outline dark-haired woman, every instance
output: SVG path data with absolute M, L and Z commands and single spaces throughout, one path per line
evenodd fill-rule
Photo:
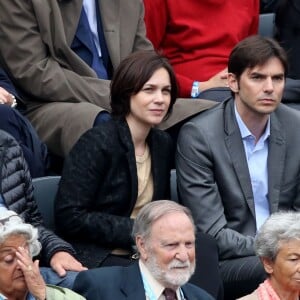
M 133 220 L 140 209 L 150 201 L 169 198 L 169 183 L 172 154 L 172 143 L 168 134 L 155 128 L 170 112 L 177 96 L 177 86 L 174 72 L 166 59 L 154 51 L 139 51 L 131 55 L 121 63 L 114 76 L 111 86 L 111 100 L 112 116 L 111 120 L 87 131 L 79 140 L 66 159 L 55 206 L 56 210 L 56 224 L 59 232 L 77 248 L 80 260 L 90 267 L 102 265 L 120 265 L 128 264 L 133 253 L 133 241 L 131 234 Z

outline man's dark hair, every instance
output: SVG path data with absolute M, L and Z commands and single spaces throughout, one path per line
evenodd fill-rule
M 234 48 L 231 53 L 229 57 L 228 68 L 228 72 L 234 74 L 238 80 L 239 80 L 242 73 L 248 68 L 252 68 L 256 66 L 260 66 L 266 63 L 270 59 L 275 57 L 279 59 L 283 66 L 285 75 L 286 77 L 288 70 L 288 62 L 286 53 L 284 49 L 280 46 L 278 42 L 271 38 L 268 38 L 257 35 L 255 35 L 247 38 L 238 43 Z

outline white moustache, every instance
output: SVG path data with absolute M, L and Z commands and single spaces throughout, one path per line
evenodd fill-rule
M 169 269 L 180 268 L 190 268 L 190 263 L 189 261 L 183 262 L 177 260 L 173 260 L 169 265 L 168 267 Z

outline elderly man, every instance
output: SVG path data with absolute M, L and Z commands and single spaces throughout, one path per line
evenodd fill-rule
M 300 210 L 299 174 L 300 170 L 300 158 L 299 154 L 300 140 L 298 129 L 300 125 L 300 113 L 280 103 L 282 98 L 287 70 L 287 58 L 285 52 L 276 41 L 258 36 L 252 36 L 240 42 L 231 52 L 228 65 L 228 83 L 233 96 L 214 108 L 199 115 L 184 125 L 179 135 L 176 158 L 178 186 L 181 200 L 193 213 L 198 230 L 209 234 L 216 238 L 219 247 L 220 269 L 223 278 L 226 300 L 235 299 L 255 289 L 265 276 L 264 269 L 254 251 L 254 238 L 259 228 L 270 214 L 279 210 Z
M 162 200 L 149 203 L 142 208 L 134 222 L 133 233 L 140 259 L 135 263 L 127 267 L 114 267 L 100 268 L 80 273 L 77 278 L 74 285 L 74 290 L 85 296 L 88 299 L 99 299 L 103 300 L 114 299 L 157 299 L 161 300 L 166 299 L 186 299 L 209 300 L 214 299 L 203 290 L 191 284 L 187 283 L 194 271 L 195 267 L 195 228 L 191 214 L 188 209 L 174 202 L 166 200 Z

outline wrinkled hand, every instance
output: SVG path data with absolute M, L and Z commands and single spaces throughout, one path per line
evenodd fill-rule
M 65 276 L 66 275 L 66 271 L 80 271 L 87 270 L 87 268 L 82 266 L 82 264 L 73 257 L 73 256 L 66 252 L 61 251 L 54 254 L 51 259 L 50 264 L 53 270 L 61 277 Z
M 43 300 L 46 299 L 46 286 L 42 276 L 41 275 L 39 269 L 39 262 L 37 259 L 34 263 L 29 255 L 28 250 L 23 247 L 18 247 L 18 251 L 16 253 L 17 258 L 17 262 L 20 267 L 22 271 L 29 291 L 35 298 L 39 300 Z
M 11 94 L 4 89 L 5 88 L 0 87 L 0 104 L 5 104 L 11 106 L 13 103 L 14 105 L 15 99 L 14 95 Z
M 202 91 L 207 89 L 219 87 L 228 87 L 228 79 L 227 81 L 228 75 L 228 71 L 226 67 L 225 69 L 216 74 L 207 81 L 203 82 L 201 82 L 200 86 L 200 90 Z

